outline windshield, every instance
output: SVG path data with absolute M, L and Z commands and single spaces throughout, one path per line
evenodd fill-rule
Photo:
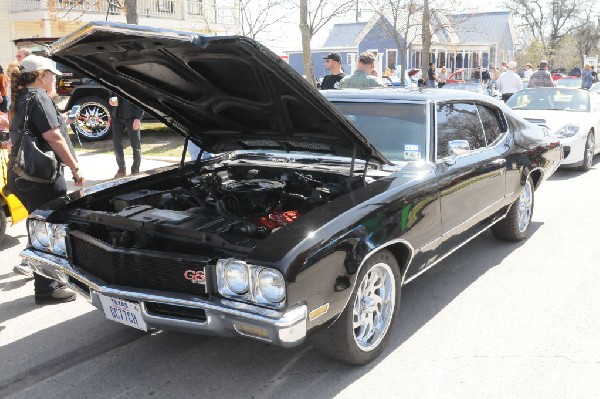
M 447 84 L 443 87 L 446 89 L 461 90 L 465 90 L 480 93 L 485 93 L 485 91 L 483 85 L 478 83 L 476 84 L 470 84 L 458 83 L 456 84 Z
M 577 112 L 588 112 L 590 108 L 589 101 L 589 93 L 584 90 L 563 89 L 557 88 L 551 89 L 528 89 L 515 93 L 507 102 L 508 106 L 516 110 L 557 110 Z
M 426 104 L 367 102 L 363 103 L 354 102 L 350 103 L 334 102 L 334 104 L 385 157 L 394 162 L 409 161 L 418 161 L 426 158 L 426 152 L 428 135 L 426 121 Z
M 581 87 L 582 81 L 582 79 L 578 78 L 565 78 L 563 79 L 559 79 L 555 81 L 555 85 L 558 87 L 568 87 L 577 88 Z

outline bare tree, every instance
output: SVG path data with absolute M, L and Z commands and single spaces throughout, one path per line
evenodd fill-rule
M 124 0 L 124 5 L 126 18 L 126 22 L 129 24 L 138 24 L 138 19 L 137 0 Z
M 299 0 L 300 22 L 299 26 L 302 39 L 303 58 L 305 74 L 306 78 L 311 85 L 315 86 L 314 70 L 311 59 L 311 41 L 315 34 L 327 24 L 335 18 L 346 15 L 355 5 L 355 0 L 340 0 L 336 1 L 330 0 L 318 0 L 311 5 L 307 0 Z
M 421 36 L 422 44 L 422 60 L 421 64 L 422 74 L 424 80 L 427 76 L 428 65 L 430 61 L 429 53 L 430 53 L 432 39 L 431 22 L 429 4 L 429 0 L 423 0 L 422 23 L 422 32 Z
M 573 36 L 578 52 L 579 60 L 583 60 L 587 56 L 593 53 L 597 54 L 598 44 L 600 40 L 600 23 L 597 24 L 593 22 L 589 18 L 575 30 Z
M 242 35 L 255 39 L 264 34 L 268 34 L 270 40 L 274 40 L 274 33 L 268 31 L 274 25 L 286 21 L 287 17 L 284 12 L 285 6 L 289 3 L 285 0 L 241 0 L 240 5 L 239 21 L 242 31 Z
M 519 19 L 518 27 L 525 29 L 529 40 L 534 38 L 539 40 L 551 64 L 554 57 L 554 52 L 563 38 L 567 35 L 574 33 L 577 28 L 584 24 L 585 20 L 583 11 L 593 9 L 594 4 L 589 0 L 506 0 L 504 6 L 514 14 Z
M 377 19 L 379 17 L 381 27 L 386 36 L 392 39 L 396 45 L 399 55 L 400 73 L 402 83 L 406 72 L 407 59 L 406 55 L 410 47 L 417 37 L 420 37 L 420 27 L 422 22 L 415 16 L 422 11 L 422 6 L 414 0 L 387 0 L 375 11 Z

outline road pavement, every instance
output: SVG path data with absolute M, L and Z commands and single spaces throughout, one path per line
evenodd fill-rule
M 103 314 L 81 298 L 68 304 L 40 307 L 33 304 L 33 283 L 10 272 L 26 236 L 22 225 L 9 228 L 6 241 L 0 249 L 0 397 L 23 398 L 369 398 L 597 398 L 600 391 L 600 320 L 598 309 L 600 302 L 600 252 L 598 248 L 600 209 L 600 164 L 587 173 L 560 170 L 537 191 L 530 238 L 518 244 L 496 241 L 490 233 L 484 234 L 402 289 L 402 305 L 387 349 L 378 360 L 364 367 L 350 367 L 321 356 L 309 343 L 290 350 L 243 338 L 226 339 L 169 332 L 144 333 L 106 320 Z M 115 173 L 114 162 L 97 162 L 94 158 L 99 180 Z

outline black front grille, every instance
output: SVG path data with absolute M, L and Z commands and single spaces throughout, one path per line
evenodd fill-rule
M 186 271 L 204 271 L 209 258 L 201 256 L 179 256 L 175 257 L 171 254 L 167 254 L 155 251 L 133 249 L 115 248 L 97 239 L 79 231 L 74 231 L 69 234 L 72 259 L 75 266 L 87 272 L 111 285 L 116 285 L 206 296 L 206 286 L 185 278 L 195 274 Z

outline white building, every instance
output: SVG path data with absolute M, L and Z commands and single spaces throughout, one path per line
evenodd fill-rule
M 113 7 L 109 8 L 109 2 L 105 0 L 0 0 L 0 64 L 5 68 L 14 58 L 17 50 L 11 41 L 18 38 L 41 37 L 61 37 L 77 29 L 91 21 L 102 20 L 117 22 L 126 22 L 124 11 Z M 239 12 L 239 0 L 137 0 L 137 5 L 140 25 L 180 30 L 201 32 L 207 34 L 237 34 L 241 32 Z

